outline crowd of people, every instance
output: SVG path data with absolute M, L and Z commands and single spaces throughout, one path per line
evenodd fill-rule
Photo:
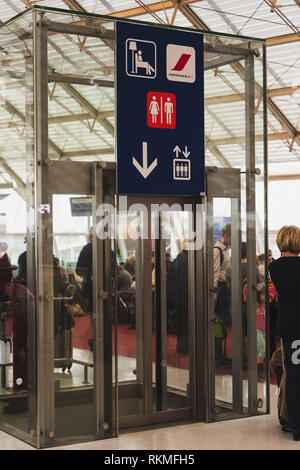
M 168 333 L 177 334 L 177 341 L 176 352 L 183 355 L 188 355 L 188 264 L 187 251 L 185 245 L 183 241 L 182 249 L 173 261 L 169 252 L 166 253 L 166 300 L 167 322 L 167 329 Z M 135 301 L 136 289 L 140 287 L 136 285 L 135 266 L 135 255 L 131 254 L 125 262 L 121 262 L 118 266 L 117 279 L 117 293 L 119 302 L 118 305 L 120 312 L 125 309 L 129 315 L 129 324 L 128 329 L 135 329 L 136 322 Z M 155 254 L 152 252 L 152 288 L 153 328 L 155 324 L 155 298 L 156 292 L 155 287 Z
M 266 343 L 265 292 L 264 285 L 268 287 L 269 317 L 269 338 L 271 365 L 271 371 L 276 377 L 280 390 L 278 405 L 279 420 L 283 431 L 291 432 L 294 440 L 300 440 L 300 304 L 298 292 L 300 281 L 300 228 L 293 226 L 284 226 L 278 232 L 276 242 L 281 254 L 280 258 L 274 260 L 270 249 L 268 255 L 268 265 L 264 267 L 264 255 L 257 256 L 256 290 L 257 294 L 256 302 L 257 328 L 257 355 L 258 373 L 264 365 L 266 354 Z M 222 344 L 226 339 L 226 329 L 230 323 L 230 258 L 227 250 L 231 243 L 231 228 L 229 224 L 222 229 L 221 237 L 214 246 L 214 285 L 215 307 L 215 323 L 220 327 L 215 329 L 215 353 L 216 363 L 220 365 L 230 365 L 230 359 L 225 356 Z M 247 290 L 246 245 L 242 243 L 242 263 L 241 268 L 243 283 L 242 301 L 243 331 L 244 340 L 247 335 Z M 244 362 L 247 355 L 245 341 L 243 346 Z M 278 343 L 280 337 L 281 344 L 278 348 Z
M 227 357 L 225 353 L 227 334 L 232 322 L 231 313 L 231 262 L 229 254 L 229 248 L 231 245 L 231 226 L 229 224 L 222 228 L 220 239 L 214 244 L 214 294 L 215 316 L 214 320 L 215 324 L 215 363 L 219 366 L 231 366 L 231 358 Z M 257 353 L 258 375 L 263 377 L 265 373 L 266 341 L 265 334 L 265 302 L 264 287 L 266 283 L 269 285 L 268 292 L 270 319 L 270 358 L 276 348 L 276 342 L 278 338 L 277 323 L 277 314 L 278 306 L 276 292 L 268 271 L 265 266 L 265 255 L 261 254 L 256 257 L 256 269 L 255 280 L 256 294 L 257 336 Z M 247 369 L 247 325 L 248 327 L 247 315 L 247 243 L 241 242 L 241 248 L 242 312 L 243 358 L 243 368 Z M 268 265 L 272 260 L 272 253 L 269 249 L 268 258 Z M 267 270 L 267 281 L 265 278 Z
M 269 249 L 267 266 L 265 266 L 265 254 L 258 255 L 256 261 L 256 301 L 257 357 L 258 376 L 265 373 L 266 353 L 271 360 L 271 373 L 276 376 L 277 382 L 280 387 L 280 396 L 279 417 L 283 430 L 292 432 L 294 440 L 300 440 L 300 302 L 297 289 L 300 284 L 300 228 L 293 226 L 284 226 L 278 233 L 276 242 L 282 256 L 275 261 Z M 215 244 L 213 249 L 215 354 L 216 366 L 230 367 L 232 359 L 226 355 L 226 340 L 232 320 L 231 309 L 231 261 L 230 257 L 231 235 L 231 227 L 229 223 L 222 229 L 220 238 Z M 170 253 L 166 253 L 166 274 L 167 332 L 178 335 L 176 353 L 184 355 L 189 354 L 188 267 L 188 252 L 184 241 L 177 256 L 172 261 Z M 78 284 L 78 275 L 80 280 L 78 292 L 80 308 L 83 312 L 93 314 L 93 302 L 92 235 L 88 243 L 83 247 L 77 261 L 75 273 L 68 272 L 60 264 L 59 259 L 53 256 L 54 294 L 64 295 L 66 287 L 71 283 Z M 117 263 L 117 274 L 115 282 L 119 308 L 123 308 L 128 315 L 129 330 L 135 328 L 136 324 L 135 298 L 136 294 L 136 255 L 132 253 L 125 262 Z M 27 268 L 27 255 L 25 250 L 20 256 L 18 262 L 19 266 L 12 267 L 7 252 L 8 247 L 6 243 L 0 243 L 0 303 L 8 300 L 13 279 L 13 270 L 18 269 L 17 277 L 26 280 Z M 242 303 L 243 368 L 247 368 L 247 245 L 242 241 L 241 252 Z M 72 311 L 65 306 L 63 316 L 60 303 L 59 309 L 54 309 L 55 330 L 70 329 L 74 326 Z M 266 306 L 265 287 L 267 285 L 269 318 L 269 351 L 266 350 Z M 152 261 L 152 291 L 155 296 L 155 258 L 153 252 Z M 93 351 L 93 338 L 88 343 Z

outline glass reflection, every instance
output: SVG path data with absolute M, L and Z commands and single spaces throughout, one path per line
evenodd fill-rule
M 153 312 L 154 317 L 153 348 L 153 380 L 155 385 L 154 394 L 154 411 L 170 409 L 184 408 L 189 406 L 189 318 L 190 314 L 189 291 L 189 262 L 188 241 L 191 237 L 189 230 L 189 218 L 192 214 L 187 211 L 165 211 L 158 215 L 153 214 L 152 223 L 160 224 L 160 231 L 161 239 L 153 242 L 154 251 L 153 255 L 155 278 L 153 283 L 155 308 Z
M 93 302 L 92 257 L 91 203 L 90 197 L 63 194 L 53 196 L 53 280 L 54 302 L 54 349 L 55 383 L 56 389 L 93 384 L 93 327 L 92 322 Z

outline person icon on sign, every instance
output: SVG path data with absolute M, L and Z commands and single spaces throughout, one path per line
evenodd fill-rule
M 173 105 L 173 104 L 171 101 L 170 97 L 168 97 L 167 100 L 164 105 L 164 110 L 166 114 L 166 123 L 171 125 L 172 123 L 172 115 L 174 110 Z
M 152 99 L 151 103 L 150 101 L 149 111 L 151 115 L 152 119 L 152 123 L 156 123 L 157 121 L 157 116 L 159 113 L 159 107 L 158 103 L 156 99 L 156 96 L 153 96 Z

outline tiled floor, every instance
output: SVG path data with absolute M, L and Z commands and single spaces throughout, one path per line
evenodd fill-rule
M 223 449 L 234 450 L 245 450 L 249 449 L 256 450 L 300 450 L 300 442 L 294 442 L 290 434 L 281 431 L 277 418 L 275 386 L 271 386 L 271 395 L 272 411 L 270 415 L 207 424 L 203 423 L 197 423 L 167 427 L 159 429 L 142 431 L 120 435 L 120 437 L 104 440 L 55 448 L 62 450 L 150 450 L 219 450 Z M 0 431 L 0 450 L 33 450 L 30 446 Z

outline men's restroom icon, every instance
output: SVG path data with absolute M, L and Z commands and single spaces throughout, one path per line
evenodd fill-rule
M 149 127 L 167 129 L 176 129 L 176 97 L 174 93 L 169 93 L 154 91 L 148 91 L 147 94 L 146 107 L 147 105 L 147 123 Z

